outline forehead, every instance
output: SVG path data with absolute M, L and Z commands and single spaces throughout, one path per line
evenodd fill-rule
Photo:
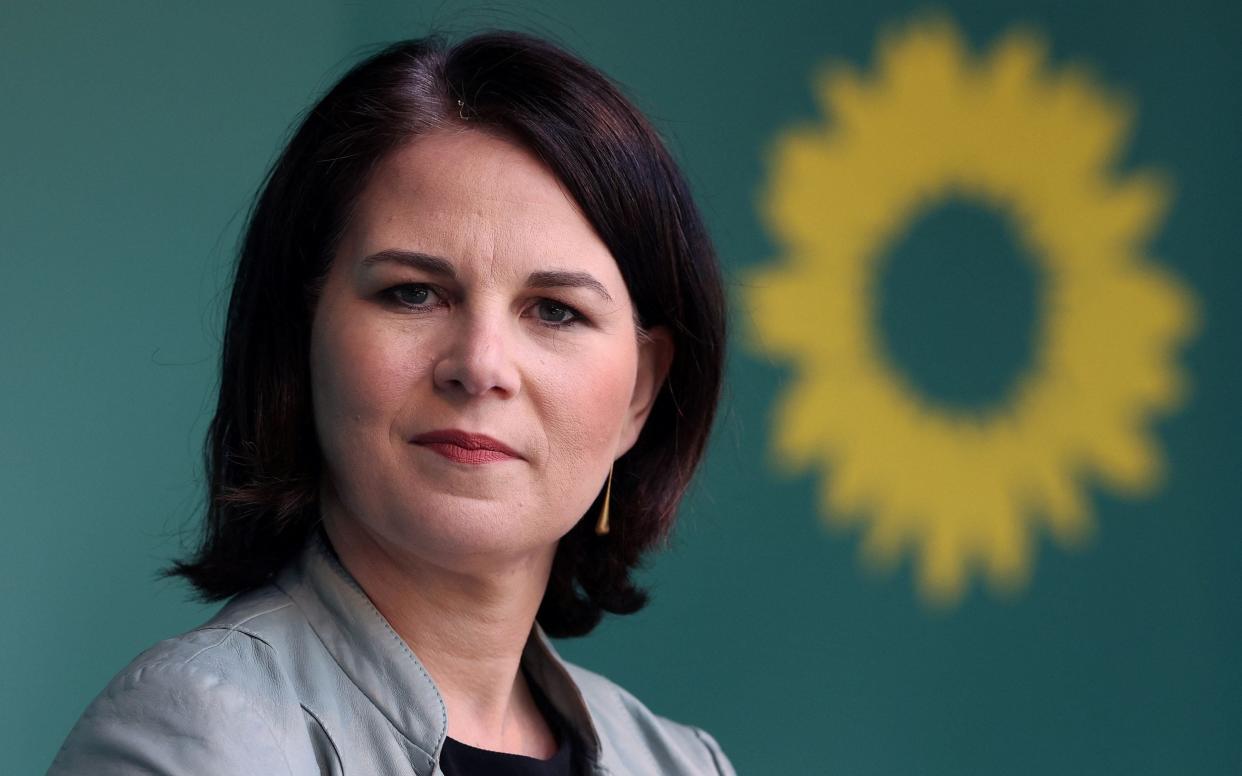
M 394 151 L 379 164 L 358 201 L 350 231 L 354 256 L 395 248 L 422 250 L 467 265 L 480 259 L 524 271 L 552 263 L 604 271 L 608 265 L 616 272 L 614 260 L 580 209 L 546 165 L 525 148 L 503 137 L 476 130 L 434 133 L 420 137 Z

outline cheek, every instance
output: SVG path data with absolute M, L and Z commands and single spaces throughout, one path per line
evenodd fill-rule
M 633 391 L 635 369 L 632 355 L 614 356 L 600 359 L 588 366 L 561 372 L 547 382 L 539 393 L 547 409 L 544 418 L 551 454 L 568 466 L 596 466 L 610 462 L 623 424 Z
M 595 499 L 614 459 L 634 383 L 634 369 L 626 366 L 626 358 L 607 360 L 575 372 L 566 372 L 554 381 L 554 388 L 539 395 L 551 397 L 541 418 L 548 445 L 548 468 L 541 484 L 542 497 L 570 522 L 580 519 Z M 565 531 L 566 525 L 560 525 L 558 530 Z
M 310 366 L 316 424 L 325 446 L 342 437 L 383 434 L 387 432 L 420 369 L 417 359 L 407 357 L 408 342 L 357 323 L 327 316 L 318 322 L 312 338 Z

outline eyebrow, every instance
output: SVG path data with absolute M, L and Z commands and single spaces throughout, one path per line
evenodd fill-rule
M 417 251 L 398 250 L 390 249 L 367 256 L 361 262 L 362 267 L 366 268 L 383 263 L 399 263 L 432 275 L 456 280 L 456 273 L 451 262 L 444 258 Z M 584 288 L 595 292 L 608 301 L 612 301 L 612 297 L 601 282 L 588 273 L 584 272 L 561 270 L 545 270 L 533 272 L 527 278 L 527 285 L 536 288 Z
M 392 250 L 384 250 L 366 257 L 361 261 L 362 268 L 368 268 L 381 263 L 398 263 L 418 269 L 433 275 L 455 278 L 456 274 L 450 262 L 443 258 L 416 251 Z

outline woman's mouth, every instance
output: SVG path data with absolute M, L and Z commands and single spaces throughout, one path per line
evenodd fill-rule
M 455 462 L 471 464 L 481 464 L 521 458 L 516 452 L 502 442 L 486 435 L 472 433 L 457 429 L 444 429 L 421 434 L 413 438 L 410 442 L 430 449 Z
M 420 446 L 430 449 L 449 459 L 460 463 L 473 464 L 481 464 L 507 460 L 514 460 L 514 457 L 504 452 L 483 448 L 466 448 L 455 444 L 442 442 L 420 443 Z

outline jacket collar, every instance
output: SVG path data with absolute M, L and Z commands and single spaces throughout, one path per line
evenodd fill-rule
M 447 714 L 443 696 L 419 659 L 385 619 L 337 557 L 321 527 L 315 529 L 300 555 L 281 572 L 275 583 L 300 606 L 309 623 L 342 670 L 409 742 L 427 755 L 426 761 L 414 763 L 419 776 L 431 776 L 447 735 Z M 598 763 L 601 753 L 600 739 L 581 692 L 537 621 L 533 626 L 520 662 L 572 729 L 591 763 Z

